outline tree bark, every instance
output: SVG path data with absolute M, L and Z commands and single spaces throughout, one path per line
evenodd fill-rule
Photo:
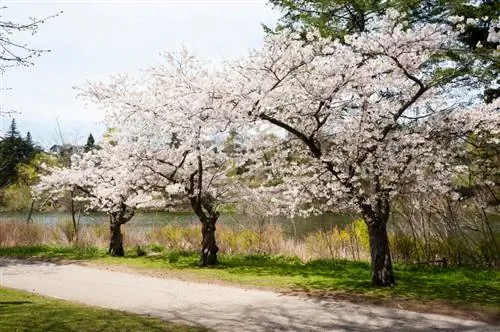
M 110 229 L 111 235 L 108 254 L 110 254 L 114 256 L 120 256 L 120 257 L 124 256 L 123 240 L 123 236 L 121 230 L 121 223 L 111 221 L 110 225 Z
M 364 216 L 368 226 L 371 259 L 372 285 L 380 287 L 390 287 L 395 285 L 395 279 L 393 271 L 390 251 L 386 225 L 387 223 L 388 216 Z
M 219 217 L 219 213 L 214 206 L 216 201 L 215 197 L 209 192 L 205 192 L 203 189 L 203 168 L 201 155 L 197 155 L 198 165 L 198 169 L 191 174 L 189 180 L 189 184 L 186 189 L 193 210 L 198 217 L 202 225 L 202 246 L 200 262 L 200 266 L 210 266 L 218 264 L 217 254 L 219 249 L 216 243 L 215 230 L 216 232 L 216 223 Z
M 71 204 L 70 209 L 71 211 L 72 221 L 74 233 L 74 239 L 75 243 L 78 243 L 79 239 L 79 221 L 80 217 L 78 215 L 78 220 L 75 215 L 76 213 L 76 211 L 75 206 L 73 198 L 74 194 L 75 193 L 71 192 Z
M 212 217 L 204 220 L 201 220 L 202 224 L 202 248 L 200 261 L 200 265 L 205 266 L 212 266 L 218 264 L 217 254 L 219 249 L 216 243 L 216 238 L 215 236 L 217 217 Z
M 126 223 L 134 216 L 135 210 L 134 208 L 129 208 L 125 203 L 121 203 L 118 211 L 110 213 L 110 231 L 111 235 L 108 253 L 114 256 L 119 256 L 121 257 L 125 255 L 123 244 L 123 235 L 121 231 L 121 225 Z
M 29 224 L 32 220 L 32 216 L 34 209 L 35 201 L 33 198 L 30 206 L 30 208 L 29 213 L 27 219 L 27 224 Z

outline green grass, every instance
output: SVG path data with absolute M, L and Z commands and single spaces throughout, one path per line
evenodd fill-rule
M 32 256 L 41 258 L 62 259 L 89 260 L 97 264 L 126 266 L 138 269 L 162 273 L 179 274 L 199 280 L 218 280 L 236 284 L 261 286 L 287 291 L 294 291 L 316 295 L 343 295 L 357 296 L 366 299 L 389 301 L 396 300 L 417 301 L 424 304 L 429 302 L 444 303 L 453 307 L 467 309 L 477 306 L 481 309 L 487 309 L 495 314 L 500 313 L 500 275 L 499 271 L 464 268 L 420 267 L 395 264 L 396 286 L 392 288 L 375 288 L 370 285 L 370 268 L 368 263 L 347 261 L 320 260 L 303 263 L 298 259 L 285 257 L 220 255 L 220 264 L 213 268 L 202 268 L 197 265 L 198 255 L 193 253 L 175 252 L 164 252 L 157 256 L 147 256 L 139 257 L 132 255 L 123 258 L 105 256 L 105 252 L 94 249 L 83 249 L 40 246 L 21 248 L 0 248 L 0 256 L 16 256 L 21 257 Z
M 208 331 L 204 329 L 163 322 L 162 320 L 112 310 L 100 309 L 94 307 L 78 305 L 65 301 L 48 298 L 21 291 L 0 287 L 0 331 L 117 331 L 179 331 L 183 332 Z

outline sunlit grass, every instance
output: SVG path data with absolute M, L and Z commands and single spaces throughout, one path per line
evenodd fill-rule
M 105 251 L 93 248 L 53 247 L 49 246 L 0 248 L 0 256 L 32 257 L 56 259 L 89 260 L 97 264 L 126 266 L 144 270 L 172 272 L 177 272 L 201 280 L 219 280 L 237 284 L 269 287 L 287 291 L 299 291 L 307 293 L 343 293 L 356 294 L 376 298 L 404 298 L 425 301 L 443 300 L 456 305 L 482 305 L 500 311 L 500 275 L 499 271 L 464 268 L 446 268 L 434 266 L 415 266 L 395 265 L 397 285 L 392 288 L 375 288 L 370 285 L 370 268 L 369 263 L 337 260 L 315 260 L 305 263 L 296 258 L 277 256 L 253 255 L 249 256 L 237 255 L 220 255 L 220 264 L 213 268 L 203 268 L 198 266 L 198 257 L 196 253 L 174 251 L 158 253 L 154 256 L 144 256 L 138 257 L 132 253 L 122 258 L 106 256 Z
M 0 287 L 0 331 L 73 331 L 178 331 L 182 332 L 209 331 L 202 328 L 184 326 L 179 324 L 166 323 L 158 319 L 111 310 L 101 309 L 94 307 L 78 305 L 69 302 L 36 295 L 27 292 L 4 288 Z

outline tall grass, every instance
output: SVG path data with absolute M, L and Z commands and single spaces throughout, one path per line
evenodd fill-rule
M 296 257 L 304 262 L 319 259 L 336 259 L 368 261 L 370 257 L 367 228 L 363 220 L 357 220 L 343 228 L 337 227 L 321 230 L 310 234 L 302 240 L 290 239 L 279 225 L 271 223 L 261 224 L 257 227 L 241 224 L 236 226 L 218 225 L 216 233 L 220 252 L 225 254 L 248 255 L 260 254 Z M 19 221 L 0 222 L 0 247 L 48 245 L 66 246 L 70 245 L 85 248 L 94 248 L 107 249 L 109 242 L 109 227 L 107 223 L 80 225 L 78 237 L 69 223 L 62 221 L 54 225 L 30 224 Z M 142 254 L 166 250 L 196 252 L 200 249 L 201 234 L 199 225 L 175 223 L 146 229 L 137 227 L 131 223 L 123 226 L 125 250 L 135 249 Z M 428 257 L 422 254 L 422 248 L 431 251 L 435 257 L 449 257 L 448 262 L 452 265 L 496 266 L 475 261 L 466 264 L 455 260 L 453 254 L 461 250 L 460 242 L 452 238 L 435 237 L 424 241 L 398 228 L 394 228 L 389 235 L 393 257 L 396 262 L 409 263 L 432 263 L 434 257 Z
M 313 233 L 303 241 L 295 241 L 286 237 L 285 233 L 279 224 L 265 224 L 257 228 L 240 225 L 236 227 L 221 225 L 217 227 L 216 236 L 221 253 L 248 255 L 258 254 L 295 256 L 304 261 L 312 259 L 333 257 L 355 259 L 364 258 L 368 255 L 363 248 L 355 246 L 359 242 L 352 240 L 356 237 L 347 232 L 335 229 L 327 236 L 323 233 Z M 0 247 L 44 245 L 91 247 L 105 249 L 109 242 L 109 226 L 105 223 L 86 225 L 80 225 L 78 236 L 75 236 L 71 223 L 62 221 L 54 225 L 49 225 L 33 223 L 29 224 L 19 221 L 0 222 Z M 142 229 L 129 224 L 122 227 L 125 247 L 130 249 L 139 247 L 145 250 L 154 251 L 168 250 L 179 251 L 199 251 L 201 239 L 200 227 L 196 225 L 184 225 L 175 223 L 162 226 L 158 226 L 148 229 Z M 338 240 L 350 242 L 349 252 L 345 250 L 345 246 L 336 244 Z

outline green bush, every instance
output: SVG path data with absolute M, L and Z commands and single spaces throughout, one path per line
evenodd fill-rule
M 149 248 L 151 251 L 151 252 L 156 253 L 160 253 L 164 251 L 165 249 L 162 245 L 158 244 L 151 244 L 150 243 Z
M 146 250 L 144 250 L 141 246 L 137 245 L 136 247 L 135 245 L 135 252 L 138 257 L 145 256 L 147 254 Z

